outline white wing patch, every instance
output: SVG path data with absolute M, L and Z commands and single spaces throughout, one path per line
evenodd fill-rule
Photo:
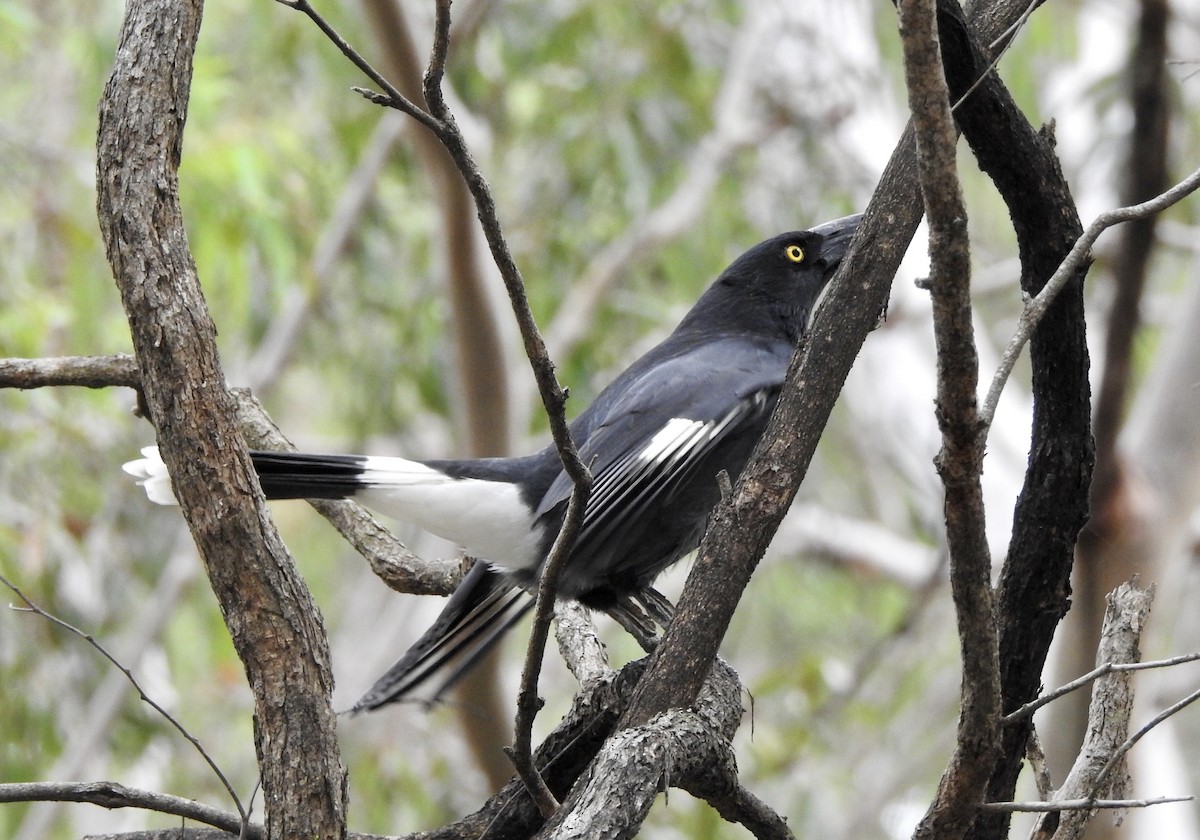
M 706 427 L 713 425 L 700 421 L 681 418 L 671 418 L 643 449 L 638 457 L 644 461 L 659 463 L 669 460 L 672 456 L 686 451 L 705 437 L 703 433 Z
M 689 479 L 692 472 L 730 430 L 750 416 L 762 410 L 768 398 L 766 390 L 751 394 L 734 405 L 721 417 L 707 421 L 677 417 L 669 420 L 643 446 L 616 459 L 597 475 L 585 516 L 585 523 L 575 549 L 584 550 L 592 541 L 603 541 L 643 513 L 647 506 L 659 505 Z
M 744 411 L 731 411 L 717 421 L 703 421 L 680 418 L 671 418 L 638 455 L 640 460 L 657 464 L 663 464 L 675 459 L 686 458 L 690 452 L 704 448 L 707 444 L 721 436 L 728 426 L 743 415 Z

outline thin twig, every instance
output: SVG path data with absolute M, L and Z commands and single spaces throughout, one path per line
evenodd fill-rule
M 558 804 L 533 763 L 532 751 L 532 725 L 541 704 L 537 696 L 537 685 L 553 610 L 559 569 L 568 557 L 582 523 L 592 483 L 591 473 L 580 459 L 565 419 L 566 395 L 556 379 L 553 366 L 531 310 L 521 274 L 505 241 L 489 186 L 479 170 L 446 103 L 441 87 L 450 41 L 450 0 L 437 0 L 433 48 L 424 80 L 424 94 L 431 112 L 440 125 L 438 136 L 455 162 L 475 202 L 488 245 L 505 284 L 548 418 L 556 448 L 573 486 L 564 522 L 541 572 L 532 628 L 518 696 L 513 749 L 509 754 L 544 816 L 554 812 Z
M 987 66 L 979 76 L 952 106 L 951 111 L 957 110 L 986 79 L 990 74 L 994 73 L 1000 61 L 1009 49 L 1014 41 L 1012 36 L 1024 25 L 1043 0 L 1032 0 L 1019 18 L 988 46 L 996 50 Z
M 1094 786 L 1098 789 L 1132 747 L 1143 737 L 1163 721 L 1200 699 L 1200 690 L 1197 690 L 1161 712 L 1121 744 L 1109 759 L 1097 777 Z
M 1103 231 L 1114 225 L 1160 212 L 1176 203 L 1200 187 L 1200 168 L 1185 179 L 1158 196 L 1145 202 L 1108 211 L 1102 214 L 1089 226 L 1039 293 L 1027 302 L 993 379 L 980 414 L 981 421 L 987 426 L 991 425 L 1001 393 L 1025 345 L 1059 292 L 1075 274 L 1079 266 L 1089 257 L 1092 246 Z
M 998 812 L 1022 812 L 1045 813 L 1084 810 L 1141 808 L 1164 804 L 1193 801 L 1195 797 L 1189 796 L 1181 797 L 1162 797 L 1147 799 L 1119 799 L 1115 800 L 1085 799 L 1066 800 L 1055 802 L 1027 801 L 1023 802 L 994 802 L 984 803 L 979 806 L 980 810 Z
M 535 765 L 532 752 L 532 726 L 537 713 L 543 705 L 537 694 L 537 685 L 554 606 L 558 575 L 582 522 L 587 493 L 575 493 L 571 494 L 563 526 L 556 539 L 539 580 L 534 620 L 526 652 L 518 696 L 513 745 L 504 749 L 521 777 L 543 816 L 549 818 L 559 808 L 559 803 Z
M 1041 6 L 1044 0 L 1030 0 L 1025 9 L 1017 19 L 993 39 L 989 45 L 989 49 L 994 50 L 998 49 L 1002 50 L 1006 49 L 1018 30 L 1023 27 L 1036 9 Z
M 281 4 L 302 12 L 311 19 L 333 44 L 362 72 L 386 92 L 386 102 L 377 94 L 373 95 L 380 98 L 380 104 L 386 104 L 403 112 L 437 133 L 441 127 L 436 119 L 431 114 L 408 99 L 380 73 L 355 49 L 317 12 L 307 0 L 275 0 Z
M 1044 706 L 1065 695 L 1085 686 L 1096 679 L 1108 674 L 1168 667 L 1200 660 L 1200 651 L 1167 659 L 1128 663 L 1106 663 L 1050 692 L 1033 700 L 1001 718 L 1002 723 L 1007 724 L 1016 722 L 1031 715 Z
M 556 379 L 553 366 L 531 310 L 524 283 L 504 237 L 490 188 L 475 162 L 442 93 L 442 84 L 450 41 L 450 0 L 437 0 L 433 47 L 422 85 L 428 113 L 407 100 L 303 0 L 277 0 L 308 15 L 351 61 L 388 94 L 384 96 L 359 90 L 373 102 L 403 111 L 431 129 L 449 153 L 473 198 L 489 248 L 505 284 L 550 425 L 556 448 L 574 487 L 562 528 L 542 569 L 528 653 L 520 691 L 513 758 L 518 767 L 534 768 L 530 751 L 532 721 L 538 707 L 537 680 L 553 610 L 557 569 L 566 560 L 581 523 L 592 479 L 571 438 L 564 411 L 566 394 Z M 542 808 L 552 810 L 557 805 L 534 769 L 530 789 Z
M 126 667 L 119 661 L 94 637 L 62 619 L 46 611 L 24 594 L 16 585 L 0 574 L 0 582 L 9 588 L 27 607 L 10 607 L 15 610 L 32 612 L 82 638 L 121 672 L 122 672 L 137 692 L 141 700 L 149 705 L 169 723 L 194 747 L 216 776 L 231 798 L 240 816 L 241 823 L 246 825 L 249 816 L 240 799 L 225 775 L 196 738 L 173 716 L 146 693 L 130 669 Z
M 450 0 L 438 0 L 436 7 L 433 42 L 429 61 L 422 83 L 423 93 L 432 113 L 442 118 L 450 114 L 445 102 L 442 86 L 450 44 Z

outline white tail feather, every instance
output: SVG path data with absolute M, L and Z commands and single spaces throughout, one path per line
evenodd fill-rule
M 371 456 L 365 459 L 360 477 L 363 487 L 354 497 L 374 510 L 414 524 L 432 533 L 457 543 L 473 554 L 507 569 L 533 569 L 542 561 L 540 550 L 542 530 L 535 527 L 532 510 L 521 500 L 517 486 L 507 482 L 452 477 L 426 465 L 400 458 Z
M 517 486 L 507 482 L 452 477 L 422 463 L 394 457 L 366 457 L 357 478 L 360 488 L 348 494 L 377 511 L 411 523 L 454 542 L 497 565 L 511 569 L 535 568 L 542 558 L 540 551 L 542 530 L 536 527 L 532 512 L 522 500 Z M 125 463 L 122 470 L 136 478 L 152 502 L 163 505 L 177 505 L 169 474 L 156 446 L 141 449 L 143 458 Z
M 138 479 L 137 483 L 144 488 L 150 501 L 162 505 L 176 506 L 178 503 L 173 491 L 169 474 L 166 466 L 161 457 L 157 446 L 149 446 L 140 450 L 143 458 L 125 463 L 121 469 Z

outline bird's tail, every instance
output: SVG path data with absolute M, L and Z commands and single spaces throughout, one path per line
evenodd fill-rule
M 365 456 L 312 454 L 252 450 L 250 455 L 267 499 L 326 498 L 346 498 L 363 489 L 364 466 L 368 460 Z M 123 464 L 123 470 L 136 478 L 152 502 L 164 505 L 177 505 L 167 468 L 156 445 L 141 449 L 142 458 Z M 417 463 L 398 459 L 388 459 L 399 464 L 411 465 L 415 474 L 423 476 L 431 471 Z
M 250 450 L 251 458 L 266 497 L 274 500 L 308 498 L 339 499 L 353 496 L 364 487 L 363 473 L 368 458 L 364 456 Z M 431 472 L 418 463 L 396 458 L 389 460 L 410 466 L 421 475 Z
M 544 555 L 545 536 L 514 478 L 529 473 L 529 459 L 478 459 L 423 462 L 391 457 L 264 451 L 251 451 L 252 460 L 267 499 L 323 498 L 328 499 L 354 498 L 376 511 L 411 523 L 464 547 L 468 553 L 513 570 L 533 570 Z M 124 470 L 138 478 L 152 502 L 168 505 L 176 504 L 168 471 L 155 446 L 141 450 L 144 458 L 124 464 Z
M 466 575 L 433 624 L 352 708 L 352 712 L 367 711 L 403 699 L 436 674 L 442 675 L 428 702 L 434 702 L 456 683 L 502 638 L 503 634 L 533 606 L 533 599 L 504 575 L 491 568 L 486 562 L 478 561 Z
M 476 562 L 448 601 L 436 621 L 351 710 L 366 711 L 405 698 L 437 675 L 430 702 L 437 700 L 465 674 L 533 604 L 531 597 L 508 577 L 482 562 Z M 354 456 L 254 451 L 250 452 L 265 494 L 270 499 L 351 497 L 374 485 L 385 485 L 393 494 L 408 488 L 427 505 L 437 502 L 439 487 L 457 481 L 418 462 Z M 152 502 L 168 505 L 176 504 L 168 472 L 155 446 L 142 449 L 142 459 L 124 464 L 124 471 L 138 478 Z M 470 524 L 472 517 L 462 515 L 461 500 L 454 500 L 459 506 L 458 522 Z M 409 508 L 421 508 L 417 501 L 407 500 Z M 502 529 L 483 521 L 494 532 Z

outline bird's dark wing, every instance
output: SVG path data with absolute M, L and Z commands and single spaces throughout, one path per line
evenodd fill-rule
M 784 343 L 729 335 L 678 348 L 663 345 L 669 352 L 641 370 L 632 369 L 597 399 L 572 430 L 584 432 L 579 442 L 581 458 L 591 468 L 595 480 L 580 533 L 559 585 L 564 595 L 585 597 L 591 587 L 628 574 L 635 576 L 634 589 L 695 546 L 712 505 L 719 496 L 716 474 L 724 468 L 735 479 L 757 440 L 785 374 L 792 349 Z M 573 485 L 564 474 L 554 481 L 539 507 L 538 515 L 553 516 L 569 497 Z

